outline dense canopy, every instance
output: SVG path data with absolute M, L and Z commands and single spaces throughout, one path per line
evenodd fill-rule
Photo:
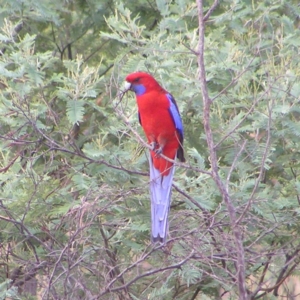
M 296 296 L 300 261 L 300 161 L 300 110 L 299 106 L 300 88 L 300 7 L 297 0 L 222 1 L 182 0 L 139 0 L 135 1 L 85 0 L 0 0 L 0 285 L 0 298 L 27 299 L 271 299 Z M 150 72 L 176 99 L 185 129 L 185 163 L 177 163 L 173 187 L 168 241 L 166 245 L 150 244 L 150 217 L 149 184 L 146 141 L 139 123 L 134 95 L 128 94 L 121 96 L 126 75 L 138 70 Z

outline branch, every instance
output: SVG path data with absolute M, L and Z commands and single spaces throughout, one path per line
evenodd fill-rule
M 209 9 L 205 15 L 203 19 L 204 22 L 207 21 L 212 13 L 217 7 L 219 3 L 219 0 L 215 0 L 213 4 Z
M 109 284 L 106 288 L 106 290 L 99 295 L 98 295 L 96 299 L 98 299 L 102 296 L 109 292 L 115 292 L 124 289 L 126 289 L 135 282 L 140 279 L 157 273 L 161 273 L 167 270 L 170 270 L 179 268 L 194 256 L 194 251 L 192 251 L 189 256 L 188 256 L 184 259 L 178 263 L 170 266 L 164 267 L 147 272 L 136 277 L 131 280 L 126 284 L 115 288 L 111 288 L 111 285 L 121 276 L 130 269 L 133 267 L 131 266 L 127 268 L 118 276 L 113 280 L 113 282 Z M 139 260 L 133 265 L 137 265 L 140 262 L 144 260 L 144 258 L 141 259 L 143 260 Z
M 110 41 L 108 40 L 107 40 L 104 42 L 91 53 L 85 58 L 83 62 L 85 63 L 95 54 L 102 49 L 105 45 L 106 44 Z M 113 65 L 114 64 L 110 65 L 113 66 Z
M 200 84 L 203 102 L 204 126 L 208 147 L 210 154 L 211 167 L 212 171 L 212 176 L 221 194 L 227 208 L 229 214 L 231 229 L 233 232 L 235 245 L 237 250 L 236 273 L 236 277 L 240 300 L 245 300 L 248 298 L 247 294 L 245 278 L 245 265 L 244 250 L 242 236 L 240 229 L 237 225 L 236 221 L 237 221 L 236 211 L 225 185 L 224 185 L 218 172 L 218 159 L 213 139 L 213 135 L 210 124 L 210 107 L 212 102 L 208 94 L 208 90 L 206 80 L 206 75 L 204 61 L 204 45 L 205 27 L 203 13 L 203 0 L 197 0 L 198 13 L 199 33 L 198 53 L 199 81 Z
M 178 186 L 173 183 L 173 188 L 174 186 L 175 190 L 181 194 L 197 207 L 204 213 L 209 213 L 206 209 L 201 206 L 197 201 L 184 191 L 179 188 Z
M 47 146 L 48 150 L 44 152 L 51 151 L 60 151 L 66 153 L 72 154 L 87 160 L 87 161 L 91 163 L 102 164 L 106 165 L 108 167 L 118 170 L 126 172 L 129 174 L 136 174 L 144 176 L 147 176 L 148 174 L 144 172 L 134 171 L 128 170 L 121 166 L 117 166 L 110 164 L 104 160 L 96 160 L 89 157 L 80 151 L 73 151 L 60 144 L 56 141 L 47 135 L 46 135 L 44 131 L 37 127 L 33 117 L 26 113 L 23 108 L 16 103 L 14 103 L 14 104 L 28 121 L 34 129 L 38 135 L 39 135 L 44 138 L 43 143 Z

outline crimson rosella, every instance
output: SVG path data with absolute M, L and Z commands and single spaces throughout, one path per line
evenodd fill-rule
M 183 162 L 185 161 L 183 149 L 183 126 L 177 105 L 173 96 L 160 86 L 158 82 L 149 74 L 144 72 L 135 72 L 127 76 L 125 85 L 126 89 L 135 92 L 138 108 L 138 113 L 139 121 L 143 129 L 151 147 L 149 160 L 150 168 L 150 194 L 151 200 L 152 242 L 158 242 L 165 243 L 168 226 L 168 218 L 171 196 L 171 189 L 174 172 L 175 169 L 172 162 L 170 162 L 161 157 L 161 154 L 173 160 L 177 158 Z

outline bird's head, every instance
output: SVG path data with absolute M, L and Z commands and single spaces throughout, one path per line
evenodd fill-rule
M 153 89 L 162 89 L 158 83 L 150 74 L 143 72 L 136 72 L 129 74 L 126 78 L 125 87 L 126 91 L 130 90 L 134 91 L 137 96 L 140 96 L 147 92 L 151 91 Z

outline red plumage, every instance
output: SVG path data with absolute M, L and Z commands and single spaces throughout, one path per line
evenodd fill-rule
M 152 205 L 152 240 L 164 242 L 166 238 L 167 218 L 169 209 L 172 180 L 174 172 L 173 164 L 160 156 L 160 153 L 173 160 L 177 157 L 184 162 L 183 147 L 182 149 L 183 137 L 183 130 L 181 121 L 176 103 L 173 97 L 165 90 L 161 87 L 158 83 L 150 74 L 142 72 L 137 72 L 128 75 L 126 78 L 128 84 L 128 88 L 135 92 L 138 108 L 140 122 L 143 128 L 149 144 L 153 145 L 153 150 L 150 151 L 150 176 L 151 181 L 150 185 Z
M 150 74 L 142 72 L 137 72 L 127 75 L 126 81 L 134 84 L 135 80 L 139 78 L 137 84 L 145 86 L 146 90 L 142 95 L 136 95 L 137 102 L 141 124 L 149 143 L 155 142 L 158 145 L 162 146 L 162 154 L 171 159 L 174 160 L 178 149 L 182 148 L 182 141 L 177 131 L 173 120 L 169 110 L 170 106 L 170 102 L 166 96 L 167 93 Z M 158 169 L 162 175 L 168 175 L 172 163 L 163 159 L 153 151 L 150 152 L 153 159 L 154 166 Z M 183 151 L 179 160 L 184 161 Z
M 162 154 L 171 159 L 175 159 L 177 150 L 179 147 L 179 138 L 173 121 L 168 110 L 169 108 L 169 102 L 165 96 L 165 92 L 162 90 L 157 90 L 147 93 L 143 96 L 137 96 L 137 102 L 142 126 L 149 143 L 153 142 L 162 147 Z M 172 163 L 162 158 L 153 151 L 151 151 L 151 154 L 155 168 L 158 169 L 163 176 L 168 176 Z

